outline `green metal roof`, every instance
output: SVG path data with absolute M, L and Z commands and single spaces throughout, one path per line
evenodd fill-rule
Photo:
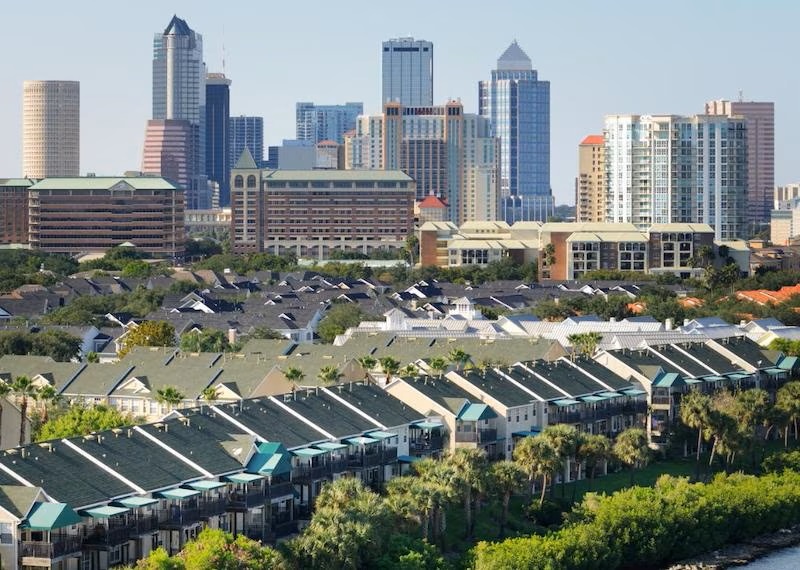
M 461 410 L 457 419 L 464 421 L 476 421 L 494 418 L 498 416 L 487 404 L 474 404 L 470 403 Z
M 70 526 L 81 522 L 81 517 L 70 507 L 64 503 L 36 503 L 28 515 L 26 520 L 23 524 L 23 528 L 34 530 L 51 530 Z
M 370 432 L 364 435 L 370 437 L 375 438 L 380 440 L 389 439 L 393 437 L 397 437 L 397 434 L 392 433 L 378 430 L 379 431 Z
M 204 490 L 210 490 L 220 488 L 225 486 L 225 482 L 214 481 L 202 480 L 193 482 L 187 484 L 187 486 L 195 490 L 201 491 Z
M 579 399 L 585 402 L 593 403 L 606 400 L 607 398 L 597 395 L 589 395 L 587 396 L 583 396 Z
M 324 454 L 326 451 L 321 449 L 309 448 L 300 448 L 302 449 L 293 450 L 291 453 L 296 456 L 303 457 L 312 457 Z
M 425 421 L 417 422 L 412 425 L 422 429 L 430 429 L 439 428 L 443 427 L 443 423 L 439 421 L 433 421 L 427 420 Z
M 106 518 L 126 513 L 130 511 L 130 508 L 118 507 L 109 505 L 80 511 L 83 516 L 89 516 L 93 518 Z
M 421 460 L 423 458 L 406 455 L 398 455 L 397 460 L 401 463 L 413 463 Z
M 793 368 L 797 365 L 798 361 L 798 357 L 794 356 L 787 356 L 779 360 L 778 367 L 785 370 L 789 370 Z
M 565 407 L 571 405 L 579 404 L 580 402 L 578 400 L 572 399 L 561 399 L 553 402 L 552 403 L 559 407 Z
M 620 390 L 626 395 L 631 396 L 635 396 L 642 395 L 646 394 L 646 391 L 636 388 L 631 388 L 627 389 Z
M 199 491 L 182 488 L 176 488 L 158 492 L 157 494 L 165 498 L 178 499 L 184 499 L 198 495 L 199 495 Z
M 136 508 L 150 505 L 158 503 L 158 499 L 151 498 L 145 497 L 134 496 L 132 497 L 128 497 L 114 502 L 118 503 L 126 507 L 132 508 Z
M 789 371 L 787 369 L 779 368 L 771 368 L 769 369 L 764 370 L 767 374 L 771 376 L 775 376 L 785 374 Z
M 29 190 L 46 190 L 50 191 L 57 190 L 107 190 L 123 181 L 135 190 L 179 190 L 180 188 L 165 178 L 159 177 L 142 176 L 140 177 L 58 177 L 46 178 L 32 185 Z
M 684 386 L 686 383 L 682 377 L 678 374 L 673 372 L 669 372 L 661 375 L 653 382 L 653 386 L 660 387 L 677 387 Z
M 8 179 L 0 179 L 0 187 L 29 187 L 33 185 L 34 181 L 29 179 L 23 178 L 12 178 Z
M 243 473 L 236 473 L 238 474 L 229 475 L 225 477 L 230 481 L 236 483 L 248 483 L 263 479 L 265 477 L 259 474 Z
M 726 380 L 726 378 L 718 375 L 708 375 L 710 376 L 706 376 L 702 377 L 702 380 L 710 382 L 717 381 L 722 381 Z
M 328 451 L 332 451 L 344 449 L 349 446 L 339 443 L 331 442 L 322 442 L 324 443 L 317 444 L 316 447 L 323 450 Z
M 601 392 L 597 395 L 604 398 L 611 399 L 612 399 L 624 396 L 621 393 L 613 391 L 603 391 L 605 392 Z
M 512 436 L 521 437 L 532 437 L 536 436 L 540 434 L 540 431 L 531 429 L 532 430 L 525 430 L 517 431 L 512 433 Z
M 364 436 L 360 436 L 358 437 L 350 438 L 346 440 L 349 444 L 354 445 L 363 445 L 375 443 L 379 441 L 379 440 Z
M 279 181 L 381 181 L 412 182 L 412 178 L 400 170 L 335 170 L 319 169 L 317 170 L 281 170 L 269 171 L 262 176 L 264 180 Z

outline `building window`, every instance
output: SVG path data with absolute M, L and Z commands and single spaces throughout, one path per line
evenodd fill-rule
M 247 178 L 247 187 L 250 188 L 255 188 L 256 186 L 256 177 L 253 175 L 249 175 Z
M 0 544 L 13 544 L 14 540 L 14 527 L 12 523 L 0 523 Z
M 234 187 L 237 188 L 243 188 L 244 182 L 243 178 L 241 175 L 237 175 L 234 179 Z

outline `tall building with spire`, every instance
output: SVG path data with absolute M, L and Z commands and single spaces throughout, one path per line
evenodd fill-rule
M 528 55 L 513 41 L 497 61 L 497 68 L 491 71 L 491 79 L 479 82 L 479 114 L 491 121 L 493 135 L 500 139 L 501 202 L 500 207 L 501 217 L 510 223 L 522 220 L 536 220 L 545 221 L 555 211 L 550 183 L 550 81 L 540 81 Z
M 187 159 L 189 184 L 186 190 L 186 208 L 191 209 L 205 209 L 211 206 L 211 193 L 207 183 L 205 143 L 206 101 L 205 77 L 206 73 L 203 57 L 202 36 L 191 29 L 185 21 L 174 15 L 165 30 L 154 35 L 153 53 L 152 120 L 186 121 L 191 134 L 191 144 L 185 146 L 191 150 L 191 154 Z
M 417 106 L 433 106 L 433 43 L 425 40 L 415 40 L 412 36 L 387 40 L 382 45 L 382 103 L 398 103 L 404 107 Z

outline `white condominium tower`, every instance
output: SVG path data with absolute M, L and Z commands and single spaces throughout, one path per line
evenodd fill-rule
M 23 88 L 23 174 L 24 178 L 74 177 L 79 175 L 80 142 L 80 90 L 78 81 L 54 81 L 24 81 Z
M 643 229 L 653 224 L 678 223 L 706 223 L 715 228 L 715 240 L 729 240 L 742 237 L 746 230 L 747 150 L 745 121 L 741 118 L 704 115 L 686 116 L 664 115 L 608 115 L 605 120 L 605 160 L 607 176 L 606 220 L 610 222 L 632 223 Z

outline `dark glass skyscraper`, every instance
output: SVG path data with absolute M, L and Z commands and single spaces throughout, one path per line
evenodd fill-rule
M 258 166 L 261 167 L 264 159 L 264 139 L 263 118 L 256 116 L 239 116 L 230 118 L 230 126 L 229 130 L 230 142 L 230 164 L 235 166 L 245 147 L 249 149 L 252 156 Z
M 501 140 L 501 198 L 500 211 L 501 217 L 510 223 L 521 220 L 533 220 L 546 221 L 554 209 L 550 180 L 550 85 L 548 81 L 540 81 L 529 57 L 514 40 L 497 61 L 497 68 L 491 72 L 491 80 L 479 82 L 479 113 L 491 121 L 494 136 Z
M 229 132 L 230 110 L 230 80 L 220 73 L 209 73 L 206 79 L 206 121 L 205 154 L 206 170 L 209 180 L 217 183 L 219 187 L 219 205 L 223 207 L 228 205 L 230 200 L 230 141 Z

